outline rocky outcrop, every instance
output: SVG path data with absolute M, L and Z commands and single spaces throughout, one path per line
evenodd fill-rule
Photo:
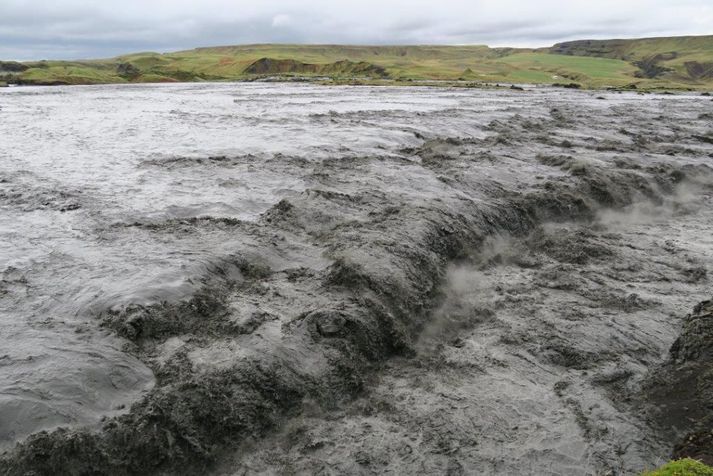
M 116 69 L 119 76 L 132 80 L 137 78 L 141 75 L 141 71 L 137 67 L 130 63 L 125 62 L 117 65 Z
M 677 442 L 673 452 L 675 458 L 690 457 L 713 465 L 713 300 L 700 303 L 685 318 L 682 333 L 672 346 L 668 360 L 652 379 L 648 390 L 650 399 L 656 406 L 656 418 L 664 432 L 669 434 Z
M 11 61 L 7 62 L 0 61 L 0 73 L 6 73 L 4 72 L 13 73 L 19 73 L 25 71 L 30 68 L 26 65 L 18 62 Z
M 643 78 L 654 79 L 666 73 L 671 71 L 671 69 L 663 66 L 659 63 L 662 61 L 666 61 L 676 57 L 675 52 L 663 55 L 655 55 L 632 63 L 640 69 L 635 74 L 636 77 Z
M 684 65 L 690 77 L 694 79 L 709 79 L 713 78 L 713 62 L 702 63 L 694 61 L 688 61 Z
M 290 59 L 261 58 L 250 65 L 244 70 L 244 74 L 255 75 L 270 75 L 293 74 L 313 75 L 336 76 L 360 76 L 380 78 L 388 77 L 388 73 L 383 67 L 377 66 L 367 62 L 354 62 L 345 60 L 327 64 L 315 64 L 305 63 Z

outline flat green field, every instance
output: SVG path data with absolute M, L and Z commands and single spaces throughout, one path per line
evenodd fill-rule
M 0 65 L 0 80 L 25 84 L 90 84 L 131 82 L 220 81 L 248 80 L 268 76 L 284 77 L 288 76 L 315 77 L 339 81 L 378 81 L 382 84 L 401 84 L 413 81 L 437 81 L 478 83 L 526 83 L 539 84 L 574 83 L 585 88 L 622 87 L 713 90 L 713 36 L 631 40 L 581 41 L 558 44 L 550 48 L 534 49 L 493 48 L 485 46 L 358 46 L 332 45 L 248 45 L 205 48 L 161 54 L 150 52 L 130 54 L 111 59 L 79 61 L 41 61 L 24 63 L 22 72 L 3 72 Z
M 602 81 L 631 82 L 632 75 L 636 70 L 635 66 L 620 60 L 603 58 L 559 55 L 544 53 L 517 53 L 500 59 L 504 63 L 513 66 L 519 71 L 534 71 L 546 73 L 557 72 L 562 76 L 585 81 Z

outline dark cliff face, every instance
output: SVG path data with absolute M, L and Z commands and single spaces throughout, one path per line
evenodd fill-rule
M 26 71 L 29 67 L 21 63 L 12 61 L 6 62 L 0 61 L 0 73 L 17 73 Z
M 244 71 L 245 74 L 256 75 L 304 74 L 309 75 L 319 74 L 327 76 L 338 76 L 342 75 L 355 76 L 365 76 L 382 78 L 388 77 L 388 73 L 383 67 L 377 66 L 367 62 L 354 62 L 346 60 L 339 61 L 327 64 L 315 64 L 305 63 L 290 59 L 261 58 L 250 65 Z
M 669 358 L 660 370 L 653 375 L 648 390 L 650 399 L 658 406 L 657 419 L 663 431 L 672 435 L 677 443 L 674 449 L 674 458 L 690 457 L 713 465 L 713 299 L 699 303 L 685 319 L 681 334 L 671 347 Z
M 654 79 L 666 73 L 674 71 L 672 69 L 662 66 L 659 62 L 675 58 L 677 53 L 671 53 L 669 54 L 663 54 L 651 56 L 635 62 L 633 64 L 639 68 L 639 71 L 634 74 L 638 77 Z
M 626 40 L 580 40 L 576 41 L 566 42 L 556 44 L 550 49 L 551 53 L 578 56 L 591 56 L 627 60 L 631 59 L 626 55 L 622 51 L 627 44 Z
M 316 73 L 318 69 L 318 65 L 304 63 L 294 60 L 288 59 L 280 60 L 282 59 L 262 58 L 253 63 L 245 69 L 244 73 L 249 74 L 261 75 L 272 74 L 299 73 Z
M 121 63 L 117 65 L 116 70 L 118 75 L 128 79 L 136 79 L 141 75 L 141 71 L 137 67 L 130 63 Z
M 692 78 L 697 79 L 709 79 L 713 78 L 713 62 L 702 63 L 694 61 L 684 63 L 688 73 Z

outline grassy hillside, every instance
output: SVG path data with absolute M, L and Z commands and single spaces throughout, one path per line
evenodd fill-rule
M 696 37 L 678 37 L 623 40 L 585 40 L 558 44 L 549 49 L 554 54 L 606 58 L 621 60 L 634 65 L 637 69 L 634 76 L 651 80 L 655 83 L 691 83 L 699 85 L 709 85 L 713 80 L 713 36 L 700 36 Z
M 15 82 L 23 84 L 95 84 L 99 83 L 244 80 L 272 76 L 287 77 L 291 76 L 329 78 L 336 81 L 370 80 L 383 83 L 421 81 L 464 81 L 474 83 L 531 83 L 535 84 L 574 83 L 590 88 L 636 86 L 640 88 L 674 88 L 713 89 L 713 36 L 631 40 L 583 41 L 564 43 L 543 49 L 490 48 L 486 46 L 378 46 L 310 45 L 250 45 L 204 48 L 163 54 L 148 52 L 131 54 L 104 60 L 78 61 L 45 61 L 22 63 L 0 62 L 0 81 Z

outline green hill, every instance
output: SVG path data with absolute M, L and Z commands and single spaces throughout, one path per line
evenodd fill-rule
M 709 84 L 713 79 L 713 36 L 678 37 L 625 40 L 585 40 L 557 44 L 550 49 L 551 53 L 574 56 L 607 58 L 624 61 L 638 67 L 634 75 L 638 78 L 644 78 L 664 83 L 682 83 Z
M 539 84 L 574 83 L 589 88 L 618 87 L 697 89 L 713 90 L 713 36 L 625 40 L 584 40 L 557 44 L 550 48 L 533 49 L 491 48 L 484 46 L 356 46 L 334 45 L 249 45 L 203 48 L 162 54 L 149 52 L 131 54 L 104 60 L 70 61 L 0 62 L 0 81 L 24 84 L 95 84 L 102 83 L 247 80 L 266 77 L 299 77 L 328 78 L 337 82 L 358 80 L 382 83 L 401 83 L 417 81 L 437 81 L 481 83 L 528 83 Z

